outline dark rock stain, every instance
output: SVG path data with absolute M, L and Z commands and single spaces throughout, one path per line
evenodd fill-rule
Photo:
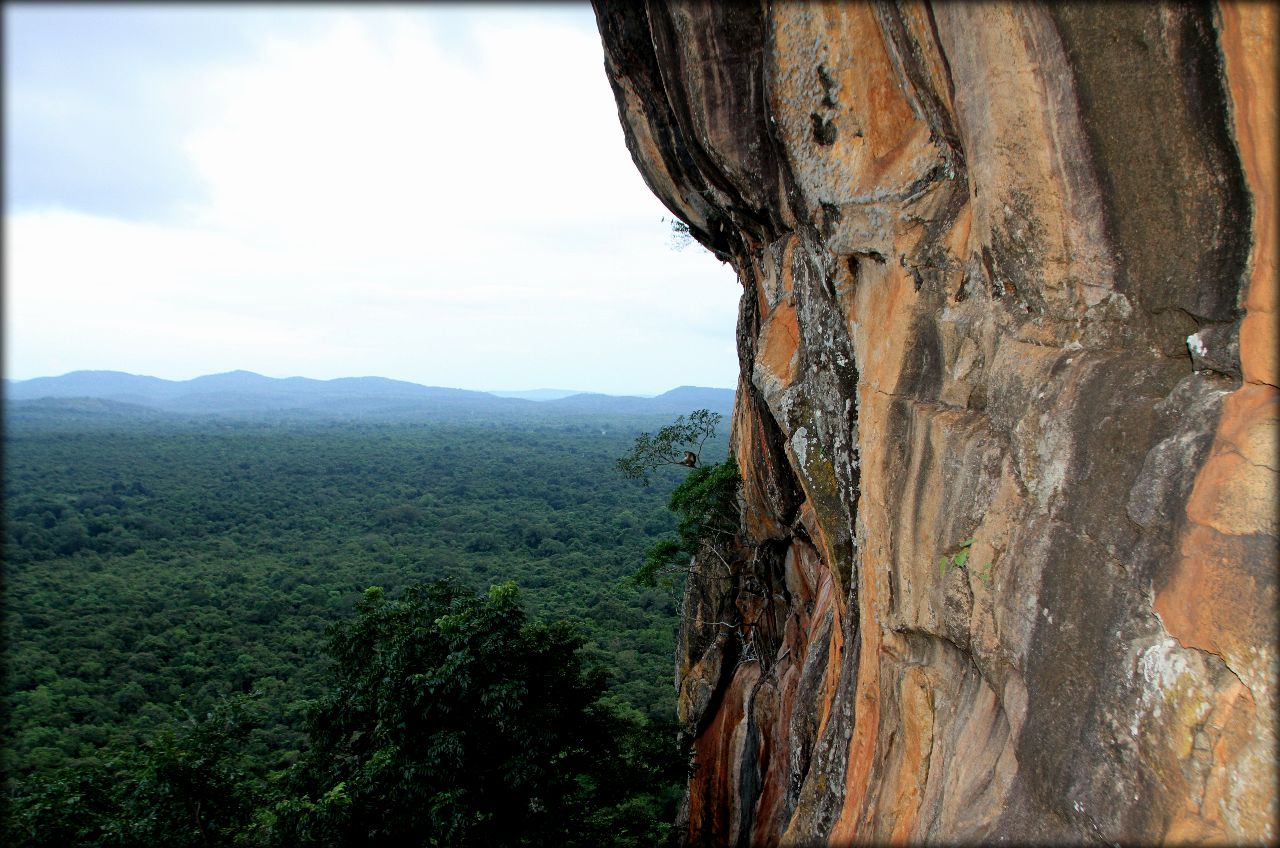
M 832 146 L 837 138 L 837 129 L 831 120 L 816 113 L 811 113 L 812 133 L 813 138 L 816 143 L 823 146 Z

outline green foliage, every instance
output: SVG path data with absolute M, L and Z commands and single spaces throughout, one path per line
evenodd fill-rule
M 971 548 L 975 540 L 973 536 L 961 542 L 956 553 L 939 557 L 939 573 L 941 578 L 945 578 L 948 568 L 965 568 L 969 560 Z M 977 572 L 979 579 L 989 583 L 991 579 L 991 573 L 992 563 L 987 563 L 981 571 Z
M 627 479 L 640 479 L 647 487 L 651 481 L 649 476 L 656 468 L 666 465 L 678 465 L 697 466 L 705 442 L 714 435 L 722 417 L 719 413 L 714 413 L 704 408 L 690 413 L 689 417 L 679 416 L 674 422 L 659 429 L 655 435 L 643 431 L 636 439 L 631 450 L 616 461 L 617 468 Z
M 660 429 L 656 435 L 641 433 L 628 453 L 617 460 L 617 468 L 627 479 L 640 479 L 648 487 L 651 473 L 662 466 L 678 465 L 691 467 L 688 476 L 672 491 L 667 507 L 677 518 L 676 535 L 659 540 L 648 548 L 641 566 L 632 576 L 637 585 L 652 587 L 662 582 L 671 586 L 683 575 L 691 558 L 699 553 L 723 560 L 723 547 L 737 534 L 739 527 L 738 495 L 741 481 L 736 461 L 731 454 L 721 463 L 709 466 L 699 464 L 702 449 L 707 439 L 714 435 L 722 416 L 702 408 Z
M 331 628 L 328 648 L 335 661 L 335 684 L 322 698 L 311 716 L 312 749 L 294 772 L 304 802 L 279 805 L 276 828 L 286 844 L 590 845 L 612 840 L 598 826 L 618 827 L 625 817 L 609 812 L 614 805 L 643 803 L 645 792 L 618 782 L 622 761 L 617 741 L 627 736 L 618 719 L 598 702 L 603 691 L 603 673 L 583 667 L 581 635 L 565 621 L 548 624 L 527 621 L 513 583 L 494 586 L 484 598 L 450 582 L 411 587 L 400 601 L 388 601 L 380 590 L 368 590 L 355 618 Z M 642 844 L 652 844 L 661 823 L 674 818 L 674 807 L 662 819 L 630 822 Z M 646 766 L 656 751 L 639 757 Z
M 502 584 L 481 597 L 451 581 L 409 587 L 400 600 L 390 600 L 379 587 L 366 590 L 353 618 L 330 627 L 326 647 L 333 661 L 325 694 L 309 711 L 310 748 L 287 773 L 262 779 L 254 774 L 244 744 L 260 716 L 255 700 L 243 695 L 225 700 L 206 717 L 170 723 L 141 750 L 31 778 L 12 792 L 4 844 L 16 846 L 184 846 L 503 845 L 659 845 L 669 839 L 686 760 L 671 722 L 654 725 L 618 715 L 602 701 L 603 673 L 584 662 L 582 635 L 570 623 L 528 621 L 513 583 Z
M 660 579 L 670 583 L 684 573 L 692 557 L 700 554 L 707 560 L 724 560 L 723 549 L 739 533 L 740 521 L 738 499 L 742 480 L 735 459 L 731 454 L 723 463 L 693 468 L 684 481 L 673 490 L 667 506 L 677 517 L 676 535 L 660 540 L 648 549 L 642 566 L 634 575 L 634 580 L 641 585 L 654 586 Z
M 350 612 L 364 587 L 376 583 L 394 592 L 411 583 L 451 577 L 478 590 L 502 578 L 518 581 L 532 614 L 580 621 L 590 657 L 617 670 L 609 683 L 609 700 L 655 720 L 674 712 L 669 673 L 677 612 L 672 598 L 625 582 L 650 544 L 675 525 L 663 504 L 676 471 L 646 489 L 619 479 L 610 468 L 644 421 L 601 435 L 597 428 L 519 430 L 438 427 L 151 429 L 88 432 L 9 431 L 5 444 L 5 620 L 12 626 L 6 657 L 9 734 L 2 754 L 14 778 L 142 745 L 178 706 L 204 715 L 224 696 L 257 690 L 266 716 L 248 742 L 263 773 L 288 767 L 305 743 L 304 714 L 298 703 L 322 694 L 324 627 Z M 73 554 L 58 554 L 51 534 L 73 518 L 85 528 L 89 541 Z
M 939 558 L 939 569 L 940 577 L 945 577 L 948 567 L 963 568 L 967 563 L 969 555 L 969 550 L 974 541 L 972 537 L 961 542 L 956 553 L 949 555 L 945 555 Z
M 120 803 L 119 832 L 124 835 L 123 844 L 165 846 L 233 844 L 235 835 L 249 830 L 258 798 L 252 764 L 244 746 L 255 723 L 250 702 L 244 697 L 227 699 L 200 721 L 191 718 L 177 726 L 163 729 L 135 768 L 118 787 Z
M 531 615 L 577 622 L 583 661 L 610 670 L 599 704 L 630 718 L 620 742 L 624 761 L 631 733 L 666 735 L 675 702 L 669 678 L 677 609 L 668 595 L 625 581 L 650 544 L 675 524 L 663 504 L 677 470 L 665 468 L 649 489 L 628 484 L 609 471 L 636 432 L 662 420 L 627 418 L 601 424 L 527 428 L 420 425 L 322 426 L 223 424 L 45 428 L 13 425 L 5 431 L 4 619 L 7 626 L 4 763 L 15 808 L 68 811 L 45 821 L 56 830 L 45 845 L 112 844 L 65 799 L 101 795 L 118 823 L 144 809 L 119 795 L 142 766 L 132 753 L 155 755 L 169 730 L 181 737 L 190 727 L 174 715 L 207 716 L 250 691 L 254 713 L 226 765 L 271 799 L 272 778 L 308 756 L 307 704 L 321 700 L 330 684 L 323 645 L 326 626 L 349 615 L 367 586 L 377 583 L 394 597 L 409 584 L 448 577 L 469 588 L 514 578 Z M 308 822 L 342 821 L 356 783 L 259 803 L 252 823 L 236 820 L 241 842 L 272 832 L 276 801 L 312 810 Z M 648 809 L 650 823 L 671 821 L 662 792 L 676 792 L 682 773 L 661 786 L 638 782 L 650 796 L 626 795 L 626 809 Z M 625 815 L 606 803 L 587 818 Z M 167 828 L 182 817 L 164 812 Z
M 38 775 L 19 785 L 11 797 L 5 840 L 9 846 L 156 846 L 160 848 L 184 848 L 191 845 L 230 846 L 252 838 L 256 811 L 267 788 L 254 774 L 243 746 L 250 728 L 259 720 L 255 704 L 245 695 L 221 701 L 209 714 L 200 719 L 173 720 L 137 750 L 119 753 L 104 762 L 90 761 L 75 767 Z
M 5 822 L 4 843 L 15 848 L 62 848 L 66 846 L 112 845 L 117 841 L 109 837 L 117 827 L 111 823 L 114 803 L 112 774 L 99 763 L 90 763 L 79 768 L 37 775 L 20 784 L 8 799 L 8 815 Z
M 600 690 L 600 679 L 584 677 L 577 652 L 583 641 L 561 622 L 551 627 L 527 625 L 512 583 L 494 587 L 485 600 L 447 582 L 425 588 L 411 587 L 401 601 L 389 602 L 380 591 L 370 590 L 357 606 L 357 618 L 334 626 L 328 642 L 335 661 L 335 685 L 322 698 L 310 721 L 314 746 L 303 769 L 318 796 L 341 785 L 347 801 L 320 841 L 308 839 L 313 827 L 306 814 L 287 824 L 295 844 L 370 840 L 403 842 L 414 835 L 433 834 L 442 844 L 511 843 L 521 833 L 543 833 L 565 814 L 584 752 L 605 739 L 596 716 L 586 711 Z M 566 767 L 552 770 L 558 760 Z

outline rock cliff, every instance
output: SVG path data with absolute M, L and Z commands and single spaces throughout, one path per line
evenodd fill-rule
M 741 372 L 732 439 L 744 477 L 743 538 L 730 575 L 693 564 L 678 658 L 679 714 L 696 752 L 682 825 L 688 844 L 716 846 L 910 841 L 1273 841 L 1276 837 L 1277 388 L 1275 7 L 1263 6 L 649 2 L 597 4 L 596 15 L 627 144 L 646 182 L 703 245 L 734 266 L 743 289 L 738 332 Z

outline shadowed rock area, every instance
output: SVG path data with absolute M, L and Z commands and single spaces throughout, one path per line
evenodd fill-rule
M 688 584 L 678 659 L 679 711 L 696 756 L 681 825 L 687 844 L 712 846 L 888 842 L 1274 842 L 1276 830 L 1277 389 L 1275 7 L 1123 4 L 596 3 L 596 15 L 627 144 L 647 184 L 703 245 L 734 266 L 743 289 L 737 333 L 741 367 L 733 442 L 744 478 L 742 541 L 730 570 L 694 567 Z

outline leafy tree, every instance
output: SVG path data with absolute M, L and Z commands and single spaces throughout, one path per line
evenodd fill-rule
M 100 763 L 89 763 L 77 768 L 58 770 L 35 776 L 22 783 L 7 801 L 8 807 L 4 831 L 4 844 L 18 848 L 59 848 L 63 846 L 108 845 L 105 823 L 113 808 L 111 775 Z
M 123 844 L 178 848 L 195 845 L 233 845 L 250 830 L 263 786 L 252 776 L 252 765 L 243 748 L 251 730 L 260 720 L 252 700 L 246 696 L 235 696 L 225 699 L 203 719 L 190 718 L 174 727 L 163 729 L 118 792 L 121 812 L 119 828 Z
M 637 437 L 631 450 L 617 460 L 617 468 L 627 479 L 641 479 L 647 487 L 650 482 L 650 473 L 659 467 L 666 465 L 681 465 L 693 468 L 697 466 L 704 443 L 714 435 L 722 415 L 704 409 L 691 412 L 687 420 L 682 414 L 671 424 L 660 428 L 655 436 L 645 432 Z
M 448 581 L 410 587 L 400 600 L 390 601 L 379 587 L 367 590 L 353 620 L 334 625 L 328 634 L 336 685 L 315 705 L 310 724 L 313 748 L 293 773 L 292 797 L 276 806 L 274 829 L 282 843 L 297 845 L 587 845 L 615 841 L 616 833 L 601 833 L 601 827 L 627 823 L 623 812 L 610 809 L 643 799 L 644 793 L 619 783 L 619 744 L 627 729 L 600 702 L 604 675 L 584 667 L 579 651 L 584 640 L 568 622 L 527 622 L 513 583 L 493 587 L 484 597 Z M 645 829 L 635 844 L 652 844 L 655 820 L 628 823 Z
M 242 745 L 257 720 L 252 701 L 245 695 L 224 700 L 204 718 L 176 722 L 161 731 L 141 749 L 121 754 L 105 762 L 89 761 L 33 777 L 18 786 L 11 799 L 5 834 L 7 845 L 26 848 L 41 846 L 155 846 L 159 848 L 245 844 L 253 834 L 255 812 L 267 790 L 253 775 Z
M 713 434 L 722 417 L 705 409 L 692 412 L 687 420 L 682 416 L 652 435 L 646 432 L 637 437 L 630 451 L 617 460 L 617 468 L 627 478 L 641 480 L 648 487 L 650 473 L 663 465 L 683 465 L 691 469 L 687 477 L 671 493 L 667 507 L 678 519 L 675 537 L 661 538 L 647 550 L 643 565 L 632 575 L 634 581 L 644 586 L 655 586 L 659 579 L 671 584 L 687 570 L 688 564 L 695 555 L 702 554 L 705 559 L 719 560 L 727 566 L 725 547 L 738 533 L 740 523 L 738 501 L 741 479 L 735 459 L 731 452 L 723 463 L 710 466 L 699 465 L 698 461 L 704 444 Z
M 668 583 L 685 572 L 692 558 L 698 554 L 708 561 L 718 561 L 726 567 L 725 547 L 739 532 L 740 523 L 738 501 L 741 479 L 735 458 L 731 454 L 722 464 L 693 468 L 684 481 L 671 492 L 668 507 L 678 518 L 676 535 L 659 540 L 649 548 L 643 564 L 632 578 L 641 585 L 654 586 L 661 579 Z

